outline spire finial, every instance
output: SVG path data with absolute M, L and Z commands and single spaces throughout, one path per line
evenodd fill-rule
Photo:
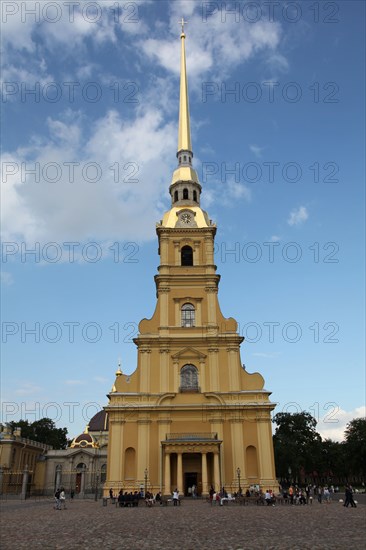
M 178 146 L 178 152 L 182 150 L 188 151 L 192 151 L 190 128 L 189 103 L 188 98 L 188 87 L 186 69 L 185 40 L 181 40 L 181 60 L 180 83 L 180 98 L 179 121 Z M 181 21 L 182 31 L 181 38 L 185 39 L 184 29 L 184 25 L 186 22 L 183 17 Z
M 186 22 L 182 16 L 182 18 L 180 22 L 181 26 L 181 37 L 182 35 L 185 36 L 184 30 L 184 26 L 187 22 L 187 20 Z
M 121 358 L 119 358 L 118 361 L 118 368 L 116 372 L 116 377 L 120 376 L 122 375 L 121 364 Z

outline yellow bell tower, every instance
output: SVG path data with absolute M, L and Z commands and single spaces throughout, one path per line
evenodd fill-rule
M 229 491 L 243 490 L 252 485 L 276 489 L 270 412 L 274 409 L 261 374 L 248 374 L 241 365 L 240 348 L 243 338 L 238 334 L 236 320 L 222 316 L 218 300 L 219 277 L 214 262 L 214 240 L 217 228 L 200 206 L 201 187 L 193 166 L 186 67 L 184 26 L 182 21 L 180 95 L 177 165 L 170 184 L 171 208 L 156 227 L 159 243 L 160 263 L 156 277 L 157 303 L 153 316 L 140 322 L 138 335 L 134 341 L 138 350 L 138 365 L 133 374 L 125 376 L 119 368 L 105 408 L 109 416 L 109 436 L 106 493 L 111 489 L 138 490 L 142 487 L 168 495 L 177 487 L 181 494 L 192 495 L 192 487 L 197 494 L 207 495 L 211 486 L 217 491 L 223 486 Z

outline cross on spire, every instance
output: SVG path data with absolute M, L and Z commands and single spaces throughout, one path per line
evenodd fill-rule
M 187 24 L 187 20 L 186 22 L 183 17 L 180 22 L 182 30 L 182 34 L 184 34 L 184 25 Z

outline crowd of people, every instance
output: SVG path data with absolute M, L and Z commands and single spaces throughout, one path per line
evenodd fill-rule
M 271 506 L 275 506 L 279 499 L 283 502 L 293 505 L 312 505 L 314 498 L 321 504 L 324 502 L 330 504 L 333 495 L 339 492 L 339 488 L 332 485 L 309 485 L 302 487 L 292 484 L 286 488 L 279 487 L 279 493 L 275 494 L 270 488 L 265 491 L 258 487 L 254 488 L 248 488 L 244 493 L 240 490 L 232 494 L 227 492 L 224 486 L 217 492 L 212 485 L 209 492 L 209 499 L 211 504 L 216 503 L 222 506 L 226 503 L 233 501 L 240 502 L 246 499 L 253 499 L 259 504 Z M 180 505 L 181 501 L 179 491 L 176 487 L 170 498 L 163 497 L 160 491 L 155 494 L 149 491 L 124 491 L 121 488 L 118 494 L 114 495 L 113 489 L 109 489 L 109 495 L 112 500 L 117 499 L 118 503 L 120 507 L 137 507 L 142 499 L 149 508 L 156 504 L 162 505 L 171 501 L 174 506 Z M 65 489 L 62 487 L 57 489 L 54 496 L 55 500 L 54 508 L 57 510 L 66 509 L 66 500 Z M 344 507 L 357 507 L 353 497 L 354 491 L 351 485 L 347 484 L 345 488 L 345 494 Z M 195 487 L 195 494 L 191 489 L 190 496 L 197 496 Z M 72 490 L 70 496 L 72 501 L 75 492 Z M 342 498 L 339 502 L 343 502 Z

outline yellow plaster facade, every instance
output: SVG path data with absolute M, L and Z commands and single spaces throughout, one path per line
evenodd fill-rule
M 225 318 L 221 312 L 218 299 L 219 276 L 214 262 L 215 225 L 200 207 L 201 186 L 191 165 L 192 159 L 185 57 L 185 35 L 182 31 L 182 48 L 179 131 L 177 156 L 179 163 L 169 190 L 172 198 L 172 207 L 156 227 L 159 244 L 160 265 L 155 279 L 157 295 L 156 309 L 151 319 L 143 319 L 139 325 L 139 335 L 134 339 L 138 352 L 137 370 L 129 376 L 117 371 L 107 407 L 109 431 L 106 495 L 110 488 L 139 489 L 144 486 L 155 492 L 159 490 L 168 495 L 177 487 L 181 494 L 189 494 L 194 485 L 199 494 L 207 494 L 212 486 L 216 490 L 223 486 L 232 490 L 244 489 L 257 484 L 264 488 L 278 489 L 275 474 L 270 414 L 274 407 L 260 373 L 249 374 L 242 366 L 240 348 L 243 339 L 237 332 L 237 322 L 232 318 Z

